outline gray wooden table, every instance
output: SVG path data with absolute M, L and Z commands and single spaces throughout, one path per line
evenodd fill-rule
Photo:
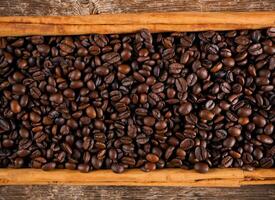
M 15 15 L 83 15 L 106 13 L 141 12 L 158 11 L 164 12 L 173 11 L 199 11 L 203 12 L 212 11 L 275 11 L 275 0 L 157 0 L 88 0 L 0 0 L 0 15 L 4 16 Z M 50 185 L 46 186 L 0 186 L 0 199 L 9 199 L 13 200 L 18 199 L 72 199 L 146 199 L 145 198 L 151 199 L 210 199 L 214 198 L 225 199 L 275 199 L 275 185 L 257 186 L 247 186 L 239 188 L 209 188 L 175 187 L 118 187 L 96 186 L 61 186 Z

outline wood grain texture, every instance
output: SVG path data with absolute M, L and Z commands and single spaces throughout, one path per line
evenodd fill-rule
M 170 200 L 183 199 L 193 200 L 199 199 L 203 200 L 214 199 L 229 199 L 239 200 L 249 199 L 262 200 L 275 199 L 275 185 L 261 186 L 243 186 L 240 188 L 205 188 L 183 187 L 126 187 L 116 186 L 112 187 L 102 186 L 54 186 L 56 185 L 40 186 L 35 185 L 33 186 L 0 186 L 0 199 L 13 200 L 25 199 L 32 200 L 45 200 L 49 199 L 54 200 L 89 199 L 104 200 L 108 199 L 115 200 L 121 199 L 142 200 L 147 199 L 151 200 L 158 199 Z
M 268 12 L 252 12 L 248 13 L 236 12 L 207 12 L 203 13 L 199 12 L 181 12 L 159 13 L 119 14 L 108 14 L 84 16 L 72 16 L 24 17 L 8 16 L 10 17 L 0 17 L 0 36 L 15 36 L 38 35 L 72 35 L 98 33 L 100 34 L 121 33 L 125 33 L 134 32 L 144 28 L 148 29 L 152 32 L 171 32 L 194 31 L 217 30 L 253 29 L 265 28 L 275 26 L 275 11 L 270 11 Z
M 183 11 L 200 11 L 198 12 L 216 11 L 270 11 L 275 9 L 275 0 L 201 0 L 126 0 L 86 0 L 12 0 L 0 0 L 0 15 L 4 16 L 19 15 L 31 16 L 46 15 L 84 15 L 104 13 L 146 12 L 153 12 L 151 11 L 160 12 Z

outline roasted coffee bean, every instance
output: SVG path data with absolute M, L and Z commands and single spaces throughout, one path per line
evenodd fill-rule
M 96 112 L 95 108 L 92 106 L 90 106 L 86 108 L 86 113 L 89 118 L 94 119 L 95 119 L 97 115 Z
M 228 132 L 231 136 L 236 137 L 240 136 L 241 134 L 241 129 L 237 127 L 233 127 L 235 126 L 231 127 L 228 129 Z
M 194 146 L 195 142 L 191 139 L 187 138 L 185 139 L 180 143 L 180 147 L 184 150 L 185 150 L 185 151 L 190 149 Z
M 267 32 L 268 36 L 274 38 L 275 36 L 275 28 L 274 27 L 272 28 L 267 29 Z
M 156 170 L 156 164 L 154 163 L 147 162 L 144 166 L 145 171 L 151 171 Z
M 105 76 L 109 74 L 109 72 L 110 72 L 108 67 L 102 66 L 100 66 L 95 69 L 95 73 L 99 75 L 100 76 Z
M 269 168 L 273 167 L 274 163 L 274 159 L 273 161 L 272 157 L 265 157 L 267 158 L 262 158 L 260 161 L 260 166 L 264 168 Z
M 186 80 L 183 78 L 179 78 L 175 80 L 176 87 L 178 92 L 186 92 L 188 87 L 187 84 Z
M 47 163 L 42 166 L 42 170 L 47 171 L 48 171 L 52 170 L 56 168 L 56 163 L 52 162 L 48 162 L 50 163 Z
M 85 173 L 89 172 L 90 170 L 90 166 L 87 164 L 78 164 L 77 168 L 80 172 Z
M 200 161 L 203 161 L 207 159 L 208 155 L 208 154 L 207 150 L 203 147 L 196 147 L 195 150 L 195 154 L 196 158 Z
M 211 111 L 207 110 L 201 110 L 199 114 L 200 118 L 204 120 L 207 120 L 208 121 L 213 119 L 214 117 L 214 115 Z
M 65 163 L 65 168 L 71 170 L 77 169 L 76 168 L 76 164 L 74 163 L 69 162 Z
M 118 66 L 118 72 L 119 72 L 123 74 L 127 74 L 131 71 L 131 67 L 128 65 L 126 64 L 122 64 Z
M 247 117 L 251 115 L 252 113 L 252 109 L 245 107 L 243 107 L 238 110 L 238 115 L 241 117 Z
M 188 102 L 184 102 L 186 103 L 181 104 L 178 111 L 179 111 L 180 114 L 185 115 L 189 114 L 191 112 L 192 108 L 192 104 Z
M 231 166 L 233 162 L 233 158 L 230 156 L 225 156 L 227 157 L 223 158 L 221 162 L 222 166 L 226 167 L 227 168 Z
M 177 74 L 181 73 L 181 72 L 184 67 L 182 64 L 178 63 L 173 63 L 169 65 L 169 72 L 173 74 Z
M 63 98 L 62 94 L 56 93 L 54 94 L 52 94 L 49 98 L 50 101 L 54 103 L 59 104 L 63 103 Z
M 149 126 L 151 127 L 155 125 L 156 119 L 155 118 L 150 116 L 146 116 L 143 121 L 144 123 L 144 125 Z
M 21 107 L 18 101 L 16 100 L 12 100 L 10 103 L 10 110 L 14 113 L 20 113 L 22 108 Z
M 26 90 L 26 87 L 22 84 L 16 84 L 12 86 L 12 92 L 17 95 L 21 95 L 25 94 Z
M 117 164 L 115 163 L 111 165 L 111 167 L 112 171 L 116 173 L 120 173 L 124 172 L 125 169 L 123 165 L 121 164 Z
M 157 155 L 153 154 L 148 154 L 147 153 L 146 158 L 149 162 L 155 163 L 159 161 L 159 157 Z
M 208 164 L 201 162 L 197 163 L 194 165 L 194 168 L 197 172 L 202 173 L 207 173 L 209 171 L 209 167 Z
M 227 67 L 231 68 L 234 67 L 235 64 L 235 60 L 234 59 L 230 57 L 225 57 L 227 58 L 222 59 L 222 63 Z
M 22 168 L 24 164 L 24 160 L 21 158 L 16 158 L 14 162 L 15 169 L 16 168 Z
M 262 135 L 257 135 L 257 139 L 261 142 L 265 144 L 273 144 L 274 140 L 272 139 L 273 138 L 267 135 L 261 134 Z
M 66 36 L 52 36 L 6 37 L 0 38 L 0 167 L 10 167 L 19 168 L 30 167 L 48 170 L 57 168 L 76 169 L 85 172 L 100 169 L 111 169 L 116 173 L 121 173 L 130 168 L 140 168 L 145 171 L 151 171 L 157 168 L 192 168 L 204 174 L 211 167 L 236 167 L 251 171 L 255 168 L 273 168 L 275 151 L 274 121 L 275 85 L 274 73 L 275 68 L 274 27 L 264 30 L 251 30 L 216 32 L 164 33 L 152 34 L 147 30 L 129 34 Z
M 230 137 L 226 138 L 223 142 L 223 146 L 227 148 L 231 148 L 235 145 L 236 141 L 237 140 L 233 137 Z
M 256 126 L 260 127 L 264 127 L 266 124 L 266 119 L 262 116 L 258 114 L 257 115 L 253 117 L 253 122 L 254 122 Z

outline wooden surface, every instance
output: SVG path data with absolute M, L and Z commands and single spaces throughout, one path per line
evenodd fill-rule
M 24 199 L 31 200 L 45 200 L 49 199 L 54 200 L 68 200 L 75 199 L 83 200 L 87 199 L 100 200 L 117 200 L 121 199 L 142 200 L 146 199 L 155 200 L 175 200 L 179 199 L 188 200 L 197 199 L 206 200 L 210 199 L 231 200 L 242 200 L 247 199 L 262 200 L 275 199 L 274 186 L 270 185 L 265 186 L 246 186 L 239 188 L 210 188 L 188 187 L 132 187 L 116 186 L 112 187 L 102 186 L 0 186 L 0 199 L 15 200 L 20 200 Z
M 201 11 L 205 12 L 210 11 L 275 11 L 275 0 L 196 0 L 192 1 L 186 0 L 129 0 L 125 1 L 121 0 L 66 0 L 0 0 L 0 15 L 5 16 L 26 15 L 83 15 L 103 13 L 115 13 L 155 11 L 167 12 L 168 11 Z M 14 200 L 19 199 L 47 199 L 105 199 L 144 199 L 148 196 L 148 199 L 210 199 L 216 198 L 223 199 L 275 199 L 275 185 L 242 186 L 239 188 L 215 188 L 185 187 L 151 187 L 99 186 L 74 186 L 46 185 L 33 186 L 29 185 L 22 186 L 0 186 L 0 199 L 10 199 Z
M 109 170 L 99 170 L 88 173 L 81 173 L 75 170 L 55 170 L 48 172 L 36 169 L 0 169 L 0 185 L 31 185 L 40 184 L 38 185 L 52 184 L 63 185 L 61 184 L 78 185 L 107 185 L 120 186 L 118 185 L 127 186 L 194 186 L 213 187 L 217 186 L 222 187 L 239 187 L 243 185 L 270 184 L 275 184 L 275 169 L 260 169 L 250 172 L 237 169 L 211 169 L 209 173 L 203 174 L 198 173 L 193 170 L 173 169 L 168 169 L 158 170 L 148 173 L 146 173 L 138 169 L 127 170 L 124 174 L 117 174 Z
M 209 11 L 265 11 L 269 10 L 270 11 L 275 9 L 275 0 L 190 0 L 119 0 L 45 0 L 0 0 L 0 15 L 10 16 L 11 15 L 83 15 L 103 13 L 116 13 L 133 12 L 172 11 L 200 11 L 204 12 Z
M 17 17 L 13 16 L 5 17 L 0 17 L 0 36 L 13 36 L 36 35 L 63 35 L 99 33 L 101 34 L 120 33 L 125 33 L 134 32 L 144 28 L 148 29 L 152 32 L 193 31 L 216 30 L 254 29 L 265 28 L 275 26 L 275 11 L 270 11 L 268 12 L 252 12 L 248 13 L 238 12 L 181 12 L 159 13 L 142 13 L 120 14 L 107 14 L 84 16 L 71 16 L 29 17 Z

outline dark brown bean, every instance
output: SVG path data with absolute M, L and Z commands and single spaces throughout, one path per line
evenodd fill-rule
M 208 164 L 200 162 L 198 164 L 197 162 L 194 166 L 194 168 L 197 172 L 202 173 L 207 173 L 209 171 L 209 167 Z
M 234 167 L 250 170 L 257 168 L 274 168 L 274 124 L 275 82 L 274 75 L 275 65 L 274 28 L 258 30 L 213 31 L 181 33 L 150 33 L 147 29 L 128 34 L 61 36 L 0 37 L 0 168 L 10 167 L 19 168 L 31 167 L 51 170 L 56 168 L 77 169 L 83 172 L 99 169 L 110 169 L 119 174 L 129 168 L 140 168 L 145 171 L 151 171 L 157 168 L 193 168 L 200 172 L 207 172 L 210 167 Z

